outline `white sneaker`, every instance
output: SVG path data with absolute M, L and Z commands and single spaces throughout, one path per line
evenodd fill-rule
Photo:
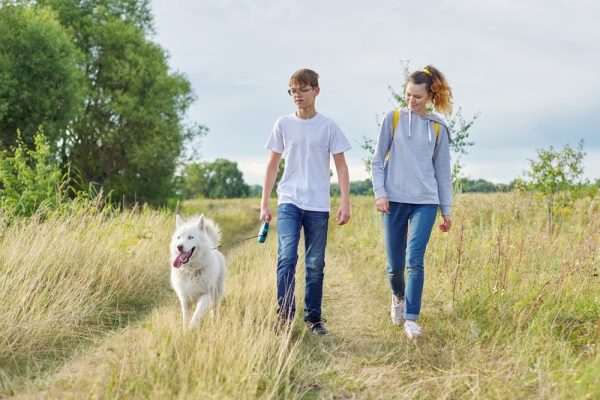
M 397 302 L 397 297 L 393 295 L 392 294 L 391 311 L 391 319 L 393 324 L 396 325 L 400 325 L 403 319 L 404 305 L 404 298 Z
M 420 326 L 419 325 L 419 324 L 414 321 L 410 320 L 406 320 L 404 323 L 404 329 L 406 334 L 408 338 L 415 338 L 422 335 L 422 331 Z

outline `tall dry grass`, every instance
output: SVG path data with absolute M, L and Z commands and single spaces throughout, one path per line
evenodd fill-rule
M 35 218 L 19 221 L 6 229 L 0 244 L 0 262 L 3 272 L 0 282 L 0 295 L 4 300 L 0 322 L 0 393 L 12 394 L 29 381 L 44 382 L 43 376 L 53 372 L 70 357 L 76 359 L 97 346 L 102 350 L 96 356 L 119 353 L 115 366 L 120 372 L 115 375 L 111 369 L 113 358 L 107 357 L 99 370 L 97 362 L 74 361 L 84 374 L 73 373 L 69 363 L 57 375 L 62 383 L 67 371 L 81 379 L 93 376 L 105 383 L 98 389 L 96 380 L 73 391 L 85 397 L 94 394 L 145 393 L 159 397 L 166 392 L 173 394 L 188 390 L 192 393 L 213 392 L 218 387 L 224 393 L 248 392 L 248 385 L 255 386 L 254 391 L 268 394 L 282 387 L 283 376 L 289 373 L 289 357 L 294 354 L 294 346 L 289 346 L 289 337 L 281 339 L 272 332 L 272 321 L 264 317 L 271 286 L 265 276 L 269 271 L 257 269 L 247 262 L 244 251 L 225 246 L 223 252 L 237 251 L 228 282 L 229 290 L 239 292 L 225 300 L 234 307 L 223 307 L 216 318 L 208 318 L 203 329 L 193 332 L 182 332 L 178 307 L 174 307 L 175 298 L 169 286 L 168 244 L 174 225 L 174 215 L 145 209 L 125 212 L 109 217 L 101 214 L 56 216 L 40 221 Z M 184 216 L 201 212 L 217 220 L 224 230 L 224 244 L 255 234 L 258 213 L 250 200 L 231 201 L 199 201 L 187 203 L 182 211 Z M 154 376 L 163 372 L 172 373 L 171 377 L 158 376 L 140 390 L 138 373 Z M 208 344 L 213 360 L 198 346 L 198 342 Z M 187 377 L 194 378 L 188 385 L 180 385 Z M 126 372 L 134 374 L 130 384 Z M 70 389 L 55 396 L 61 399 Z M 209 376 L 220 370 L 220 377 Z M 197 369 L 198 364 L 204 365 L 204 371 Z
M 167 294 L 168 285 L 161 272 L 164 268 L 164 258 L 155 246 L 169 236 L 161 227 L 167 224 L 167 215 L 146 210 L 137 212 L 124 212 L 114 218 L 99 214 L 53 217 L 42 222 L 36 218 L 18 221 L 3 231 L 0 246 L 0 297 L 3 301 L 0 323 L 0 391 L 9 393 L 14 383 L 12 377 L 25 377 L 34 376 L 68 355 L 78 346 L 87 343 L 99 334 L 126 324 L 152 309 Z
M 148 318 L 108 337 L 92 352 L 83 354 L 68 364 L 48 380 L 37 383 L 17 398 L 142 398 L 154 399 L 175 398 L 294 398 L 301 394 L 293 385 L 292 371 L 298 366 L 296 361 L 303 336 L 302 331 L 278 335 L 273 328 L 273 283 L 271 263 L 274 252 L 273 243 L 257 254 L 257 245 L 246 243 L 227 254 L 232 260 L 228 265 L 227 297 L 217 312 L 205 316 L 197 329 L 190 331 L 183 330 L 179 307 L 174 295 L 161 306 L 157 307 Z
M 574 210 L 563 210 L 561 228 L 555 235 L 548 236 L 544 211 L 532 200 L 512 194 L 458 196 L 453 214 L 453 228 L 450 234 L 433 232 L 426 258 L 426 280 L 421 320 L 426 335 L 415 342 L 405 338 L 401 328 L 393 327 L 389 320 L 390 293 L 385 276 L 386 257 L 383 250 L 381 221 L 370 198 L 353 198 L 353 220 L 350 229 L 331 229 L 329 240 L 329 259 L 325 293 L 331 298 L 325 305 L 325 316 L 329 316 L 332 335 L 324 341 L 305 341 L 299 358 L 317 373 L 300 381 L 315 397 L 400 398 L 517 398 L 563 399 L 568 398 L 600 398 L 600 384 L 596 372 L 600 364 L 598 349 L 600 338 L 600 226 L 596 220 L 600 206 L 599 199 L 580 201 Z
M 29 221 L 14 227 L 3 237 L 1 263 L 11 267 L 1 286 L 9 308 L 2 308 L 2 341 L 2 359 L 4 394 L 30 379 L 17 398 L 370 398 L 588 399 L 600 398 L 598 346 L 600 342 L 600 226 L 594 220 L 600 209 L 599 199 L 580 201 L 574 210 L 563 210 L 561 226 L 554 235 L 547 235 L 544 211 L 529 199 L 510 194 L 458 196 L 453 214 L 454 225 L 451 234 L 433 233 L 426 257 L 426 281 L 421 320 L 425 335 L 417 340 L 408 340 L 399 327 L 391 325 L 380 217 L 374 210 L 372 198 L 352 198 L 352 223 L 342 227 L 330 223 L 323 309 L 330 335 L 324 338 L 306 334 L 300 318 L 289 335 L 276 335 L 272 328 L 275 311 L 276 224 L 264 246 L 252 240 L 224 248 L 229 270 L 225 300 L 216 314 L 205 317 L 196 331 L 182 331 L 177 300 L 168 286 L 167 244 L 174 216 L 153 212 L 126 214 L 108 219 L 87 216 L 69 220 Z M 258 211 L 253 200 L 187 203 L 184 215 L 201 210 L 221 223 L 228 242 L 255 234 Z M 297 277 L 298 310 L 302 309 L 304 275 L 301 251 Z M 21 255 L 36 256 L 30 274 L 22 270 Z M 44 376 L 22 372 L 37 365 L 52 364 L 40 372 L 57 372 Z M 70 262 L 69 253 L 77 251 L 79 262 Z M 131 263 L 130 271 L 123 271 L 123 259 Z M 36 250 L 29 244 L 38 240 L 42 249 Z M 78 239 L 87 245 L 70 244 Z M 26 313 L 16 317 L 23 305 Z

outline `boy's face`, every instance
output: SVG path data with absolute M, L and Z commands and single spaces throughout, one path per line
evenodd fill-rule
M 289 92 L 295 105 L 297 109 L 306 110 L 304 109 L 314 108 L 315 100 L 316 96 L 319 94 L 320 88 L 318 87 L 312 87 L 305 84 L 301 84 L 295 83 L 290 86 Z

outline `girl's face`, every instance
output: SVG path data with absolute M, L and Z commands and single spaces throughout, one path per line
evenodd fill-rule
M 423 115 L 427 113 L 426 109 L 428 101 L 431 99 L 431 94 L 427 92 L 425 83 L 420 84 L 416 84 L 411 81 L 409 81 L 406 88 L 405 96 L 405 100 L 408 106 L 411 111 Z

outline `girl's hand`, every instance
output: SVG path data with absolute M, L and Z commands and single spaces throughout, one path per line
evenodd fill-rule
M 439 225 L 439 229 L 443 232 L 448 232 L 451 228 L 452 223 L 451 221 L 451 217 L 449 216 L 443 216 L 444 221 L 443 223 Z

